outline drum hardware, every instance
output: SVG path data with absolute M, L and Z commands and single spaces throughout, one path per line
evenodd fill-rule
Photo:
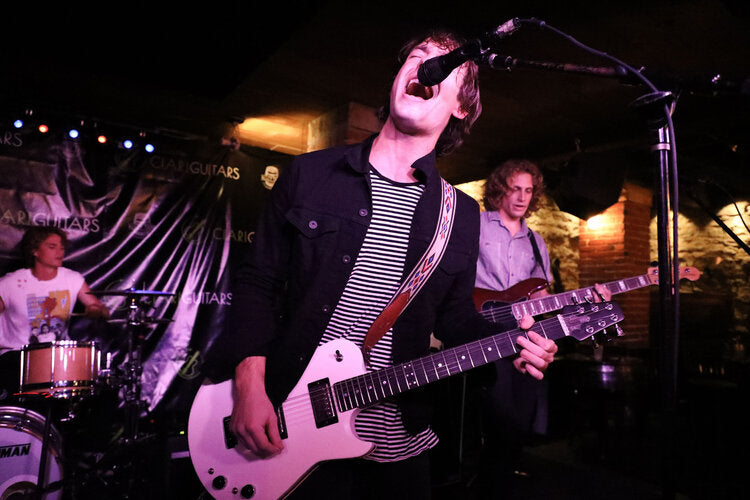
M 123 367 L 124 374 L 119 384 L 122 390 L 125 414 L 125 420 L 124 439 L 126 443 L 138 439 L 138 422 L 141 413 L 145 406 L 145 402 L 141 400 L 141 379 L 143 368 L 142 360 L 143 338 L 138 331 L 143 325 L 167 323 L 172 320 L 155 319 L 147 317 L 143 309 L 143 300 L 150 297 L 174 296 L 173 292 L 166 292 L 131 288 L 123 290 L 91 290 L 87 293 L 96 296 L 122 296 L 126 298 L 128 309 L 127 319 L 112 319 L 108 322 L 125 324 L 127 336 L 127 357 Z
M 123 365 L 114 368 L 112 352 L 103 355 L 96 342 L 62 341 L 26 345 L 20 353 L 19 392 L 13 397 L 22 406 L 30 406 L 37 410 L 0 406 L 0 498 L 37 498 L 41 500 L 55 500 L 66 491 L 88 498 L 89 490 L 102 491 L 103 496 L 124 494 L 126 499 L 130 493 L 140 490 L 149 491 L 143 478 L 149 469 L 143 455 L 152 452 L 155 434 L 139 429 L 139 420 L 147 403 L 141 400 L 141 385 L 143 346 L 146 339 L 144 326 L 166 324 L 172 320 L 147 317 L 144 311 L 148 298 L 175 295 L 169 292 L 130 289 L 109 291 L 90 291 L 92 295 L 125 296 L 128 309 L 127 318 L 108 320 L 115 324 L 122 324 L 127 336 L 127 348 Z M 30 438 L 33 457 L 21 463 L 19 473 L 8 467 L 3 457 L 5 445 L 15 446 L 15 440 L 25 447 Z M 67 432 L 65 458 L 61 446 L 62 438 L 52 421 L 63 426 L 59 428 Z M 98 415 L 102 412 L 115 411 L 116 406 L 117 412 L 100 424 Z M 92 427 L 79 428 L 81 423 L 95 415 Z M 33 436 L 25 440 L 7 438 L 12 434 Z M 102 433 L 103 439 L 96 438 L 97 431 Z M 67 477 L 63 478 L 63 463 Z
M 141 290 L 133 288 L 121 290 L 91 290 L 87 293 L 98 297 L 107 296 L 125 296 L 129 298 L 156 296 L 156 297 L 163 296 L 174 296 L 174 292 L 168 292 L 148 290 Z

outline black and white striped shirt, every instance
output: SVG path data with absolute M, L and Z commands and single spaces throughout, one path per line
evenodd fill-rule
M 370 327 L 399 287 L 404 268 L 412 219 L 417 204 L 424 190 L 424 185 L 416 183 L 399 183 L 386 179 L 372 168 L 370 174 L 372 190 L 372 217 L 364 241 L 340 300 L 321 340 L 321 344 L 339 338 L 345 338 L 361 346 Z M 407 433 L 402 421 L 401 411 L 393 401 L 386 401 L 361 410 L 355 421 L 355 429 L 361 438 L 375 444 L 374 450 L 364 458 L 376 461 L 394 461 L 412 457 L 436 445 L 439 439 L 429 427 L 415 436 Z M 391 328 L 377 343 L 370 354 L 369 372 L 393 365 L 392 352 L 392 340 L 393 332 Z

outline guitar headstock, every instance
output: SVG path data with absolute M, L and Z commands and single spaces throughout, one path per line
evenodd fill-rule
M 620 306 L 612 302 L 595 302 L 564 307 L 559 317 L 564 324 L 567 336 L 572 337 L 580 341 L 584 340 L 606 330 L 608 328 L 617 324 L 625 318 L 620 307 Z
M 700 278 L 701 272 L 697 268 L 690 266 L 681 266 L 679 269 L 679 280 L 686 279 L 690 281 L 695 281 Z M 649 267 L 647 274 L 648 278 L 651 284 L 659 284 L 658 271 L 658 267 Z

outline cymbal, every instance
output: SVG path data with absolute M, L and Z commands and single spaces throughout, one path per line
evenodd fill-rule
M 135 321 L 135 323 L 148 324 L 167 324 L 172 322 L 172 319 L 164 318 L 145 318 Z M 111 319 L 107 320 L 108 323 L 117 324 L 126 324 L 130 321 L 125 318 L 121 319 Z
M 171 296 L 176 295 L 172 292 L 168 292 L 148 290 L 140 290 L 133 288 L 122 290 L 91 290 L 86 293 L 96 296 Z

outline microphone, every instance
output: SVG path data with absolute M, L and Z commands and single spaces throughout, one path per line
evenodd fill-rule
M 475 39 L 443 55 L 428 59 L 421 64 L 418 70 L 417 76 L 420 83 L 425 86 L 430 87 L 439 83 L 449 76 L 452 71 L 468 60 L 472 60 L 478 58 L 481 54 L 481 44 L 479 40 Z
M 491 34 L 493 36 L 498 40 L 505 38 L 511 35 L 520 27 L 521 23 L 518 18 L 512 18 L 506 22 L 496 28 Z
M 476 60 L 483 54 L 482 43 L 479 39 L 474 39 L 459 47 L 443 55 L 426 60 L 419 68 L 417 76 L 421 84 L 429 87 L 437 84 L 443 81 L 453 70 L 469 60 Z M 509 36 L 517 30 L 520 26 L 519 18 L 514 18 L 497 27 L 496 29 L 488 34 L 491 39 L 500 40 Z

